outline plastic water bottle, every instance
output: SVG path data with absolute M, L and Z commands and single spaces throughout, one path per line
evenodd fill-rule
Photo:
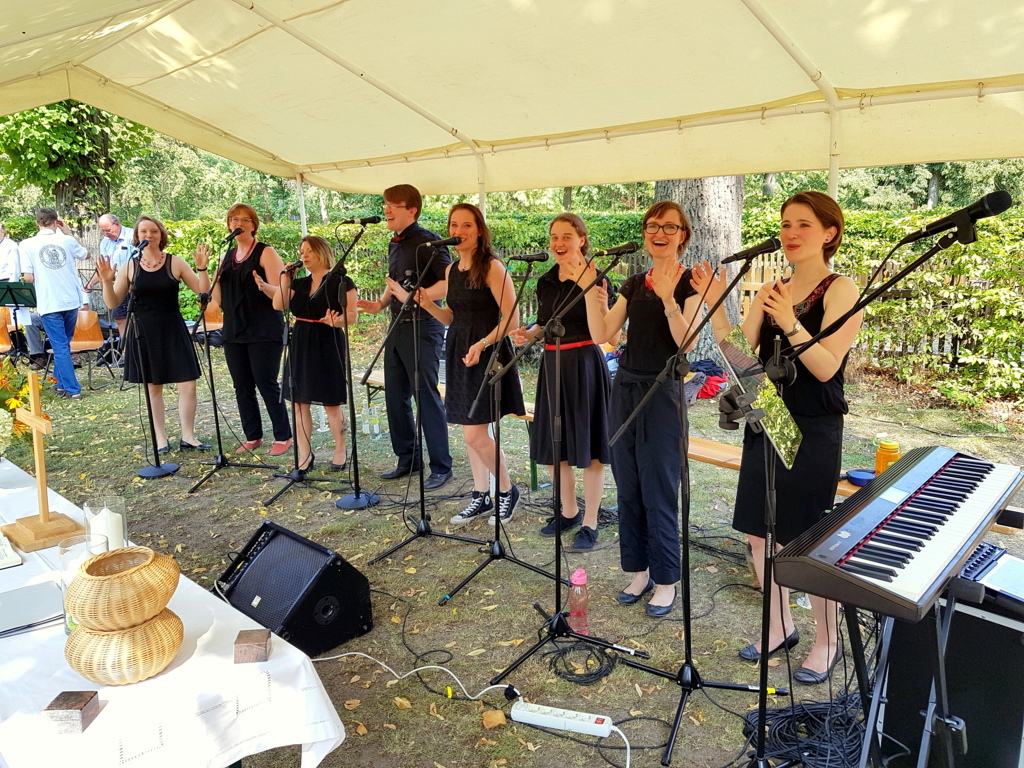
M 898 443 L 894 441 L 886 440 L 880 440 L 876 451 L 875 464 L 875 474 L 876 478 L 880 475 L 892 464 L 900 460 L 902 455 Z
M 588 635 L 587 609 L 588 605 L 587 576 L 585 570 L 580 567 L 570 577 L 570 587 L 568 599 L 569 613 L 568 622 L 570 629 L 579 634 Z

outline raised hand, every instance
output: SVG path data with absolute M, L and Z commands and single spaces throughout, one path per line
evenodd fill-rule
M 109 258 L 101 255 L 97 259 L 97 263 L 96 270 L 101 282 L 110 282 L 114 280 L 116 273 L 116 271 L 112 265 Z
M 391 295 L 397 298 L 399 302 L 404 303 L 410 293 L 391 277 L 386 278 L 386 283 L 390 289 Z
M 776 325 L 785 331 L 791 329 L 795 324 L 797 319 L 794 310 L 791 291 L 788 283 L 779 280 L 772 283 L 765 283 L 758 292 L 758 298 L 761 302 L 765 312 L 775 319 Z
M 691 285 L 707 306 L 713 306 L 725 293 L 727 285 L 727 279 L 724 269 L 720 271 L 713 268 L 706 259 L 694 266 L 691 275 Z
M 673 259 L 664 263 L 655 263 L 647 280 L 649 285 L 655 293 L 663 302 L 672 299 L 677 285 L 684 271 L 683 265 Z
M 331 327 L 340 327 L 342 318 L 341 313 L 328 309 L 324 317 L 319 321 Z
M 209 266 L 210 251 L 206 243 L 200 242 L 197 246 L 193 254 L 193 259 L 197 270 L 205 269 Z

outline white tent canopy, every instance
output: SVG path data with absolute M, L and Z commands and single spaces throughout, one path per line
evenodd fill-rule
M 1018 0 L 575 0 L 44 0 L 38 3 L 6 1 L 0 19 L 0 115 L 70 98 L 107 110 L 251 167 L 341 191 L 373 192 L 407 181 L 433 194 L 830 168 L 893 164 L 1024 156 L 1024 5 Z

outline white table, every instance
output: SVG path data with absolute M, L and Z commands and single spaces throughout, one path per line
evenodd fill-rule
M 0 767 L 31 768 L 60 765 L 155 768 L 203 767 L 222 768 L 252 754 L 285 745 L 302 744 L 301 768 L 313 768 L 345 739 L 345 729 L 308 656 L 274 635 L 270 660 L 264 663 L 233 664 L 233 642 L 239 630 L 258 628 L 255 622 L 183 577 L 169 606 L 184 622 L 184 643 L 169 667 L 152 679 L 125 686 L 100 686 L 81 677 L 68 666 L 63 653 L 66 637 L 60 624 L 0 640 Z M 56 695 L 65 690 L 98 690 L 102 711 L 83 734 L 59 735 L 39 713 Z M 6 460 L 0 460 L 0 516 L 5 524 L 35 509 L 35 480 Z M 56 577 L 55 547 L 26 555 L 22 565 L 0 571 L 0 592 Z M 50 508 L 82 520 L 81 510 L 50 490 Z

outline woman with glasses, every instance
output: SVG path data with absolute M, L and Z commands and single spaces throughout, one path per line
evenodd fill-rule
M 586 551 L 593 548 L 598 538 L 598 515 L 604 491 L 605 464 L 610 463 L 608 416 L 611 382 L 603 353 L 592 337 L 588 326 L 586 304 L 580 299 L 561 319 L 565 332 L 561 340 L 561 392 L 554 392 L 555 339 L 546 339 L 537 382 L 537 397 L 534 424 L 530 437 L 530 459 L 547 466 L 554 480 L 553 419 L 555 396 L 559 396 L 561 419 L 561 459 L 559 467 L 561 509 L 553 512 L 562 515 L 561 528 L 566 531 L 579 526 L 572 545 L 574 551 Z M 584 264 L 590 245 L 586 223 L 572 212 L 555 216 L 549 226 L 549 248 L 557 263 L 537 280 L 538 313 L 536 324 L 513 332 L 512 339 L 521 346 L 542 334 L 551 318 L 575 299 L 589 283 L 578 283 L 569 275 Z M 606 312 L 612 283 L 607 278 L 597 287 L 599 304 Z M 575 467 L 582 470 L 584 509 L 581 513 L 576 503 Z M 542 536 L 555 536 L 557 519 L 552 516 L 540 530 Z
M 622 604 L 636 604 L 647 592 L 654 591 L 646 607 L 647 616 L 663 617 L 672 611 L 681 574 L 678 521 L 681 425 L 679 418 L 679 392 L 676 382 L 669 380 L 657 389 L 611 450 L 619 510 L 620 558 L 622 569 L 633 577 L 616 598 Z M 655 203 L 643 216 L 644 247 L 654 264 L 649 271 L 633 275 L 624 282 L 615 305 L 607 312 L 599 295 L 591 291 L 586 298 L 589 329 L 594 342 L 605 343 L 629 321 L 627 344 L 613 383 L 610 427 L 614 435 L 649 391 L 668 360 L 689 335 L 700 316 L 701 303 L 691 279 L 707 280 L 705 270 L 686 270 L 679 260 L 690 240 L 693 228 L 681 207 L 672 201 Z M 576 280 L 588 285 L 596 276 L 593 264 L 576 268 Z
M 330 469 L 338 471 L 346 469 L 345 419 L 341 406 L 347 402 L 347 386 L 344 361 L 345 341 L 342 328 L 358 321 L 356 286 L 350 278 L 328 273 L 334 263 L 334 254 L 326 239 L 316 236 L 306 236 L 300 243 L 299 254 L 309 276 L 292 280 L 290 271 L 281 277 L 281 290 L 275 291 L 273 303 L 276 310 L 290 309 L 295 318 L 289 349 L 292 377 L 285 380 L 284 397 L 295 402 L 297 415 L 296 437 L 299 454 L 299 469 L 308 470 L 313 467 L 314 456 L 311 448 L 312 422 L 311 403 L 323 404 L 334 441 L 334 451 Z
M 859 296 L 856 282 L 833 272 L 829 263 L 840 246 L 844 230 L 844 216 L 838 204 L 826 194 L 812 191 L 793 195 L 782 205 L 780 239 L 793 271 L 792 277 L 762 285 L 743 321 L 742 330 L 763 363 L 771 358 L 778 338 L 783 352 L 805 343 L 852 308 Z M 816 523 L 833 504 L 840 471 L 844 415 L 849 411 L 844 392 L 844 371 L 847 357 L 862 322 L 858 312 L 832 334 L 807 347 L 795 361 L 795 380 L 780 388 L 781 397 L 801 432 L 801 442 L 791 468 L 776 466 L 776 539 L 780 546 L 787 544 Z M 755 569 L 762 584 L 765 543 L 765 436 L 746 427 L 733 523 L 733 527 L 749 536 Z M 815 644 L 793 678 L 804 685 L 825 682 L 841 657 L 836 602 L 810 595 L 816 626 Z M 769 656 L 795 646 L 800 639 L 789 608 L 789 590 L 771 584 L 772 610 L 769 633 Z M 712 306 L 725 287 L 724 276 L 714 280 L 705 301 Z M 757 662 L 762 655 L 758 642 L 739 651 L 740 659 Z M 718 311 L 712 321 L 719 338 L 730 330 L 724 311 Z
M 473 204 L 459 203 L 450 210 L 448 222 L 449 236 L 462 238 L 455 248 L 460 257 L 446 268 L 447 306 L 443 308 L 436 305 L 422 287 L 416 302 L 449 329 L 446 340 L 446 409 L 448 423 L 461 424 L 473 477 L 472 498 L 467 507 L 449 521 L 456 525 L 472 522 L 494 507 L 489 492 L 491 475 L 496 478 L 497 511 L 503 523 L 511 519 L 519 497 L 519 491 L 511 481 L 504 458 L 495 467 L 495 444 L 488 431 L 489 424 L 507 414 L 526 415 L 518 371 L 512 369 L 501 380 L 501 398 L 498 413 L 494 413 L 493 392 L 487 385 L 475 410 L 470 414 L 486 375 L 486 365 L 494 345 L 500 345 L 497 360 L 502 365 L 512 360 L 513 350 L 505 334 L 518 326 L 518 311 L 514 309 L 515 292 L 505 267 L 493 253 L 491 234 L 481 211 Z M 405 301 L 399 285 L 397 299 Z
M 290 450 L 292 434 L 287 411 L 282 399 L 278 376 L 283 348 L 284 324 L 282 312 L 273 307 L 273 297 L 277 290 L 283 268 L 282 260 L 274 248 L 256 239 L 260 222 L 256 211 L 248 205 L 236 204 L 227 213 L 227 226 L 230 231 L 241 230 L 219 266 L 211 297 L 223 309 L 224 323 L 222 333 L 224 354 L 232 380 L 245 441 L 238 446 L 237 452 L 241 453 L 253 450 L 262 444 L 264 434 L 261 413 L 256 394 L 258 390 L 269 415 L 273 430 L 274 442 L 269 452 L 270 456 L 279 456 Z M 199 246 L 208 255 L 206 244 Z

